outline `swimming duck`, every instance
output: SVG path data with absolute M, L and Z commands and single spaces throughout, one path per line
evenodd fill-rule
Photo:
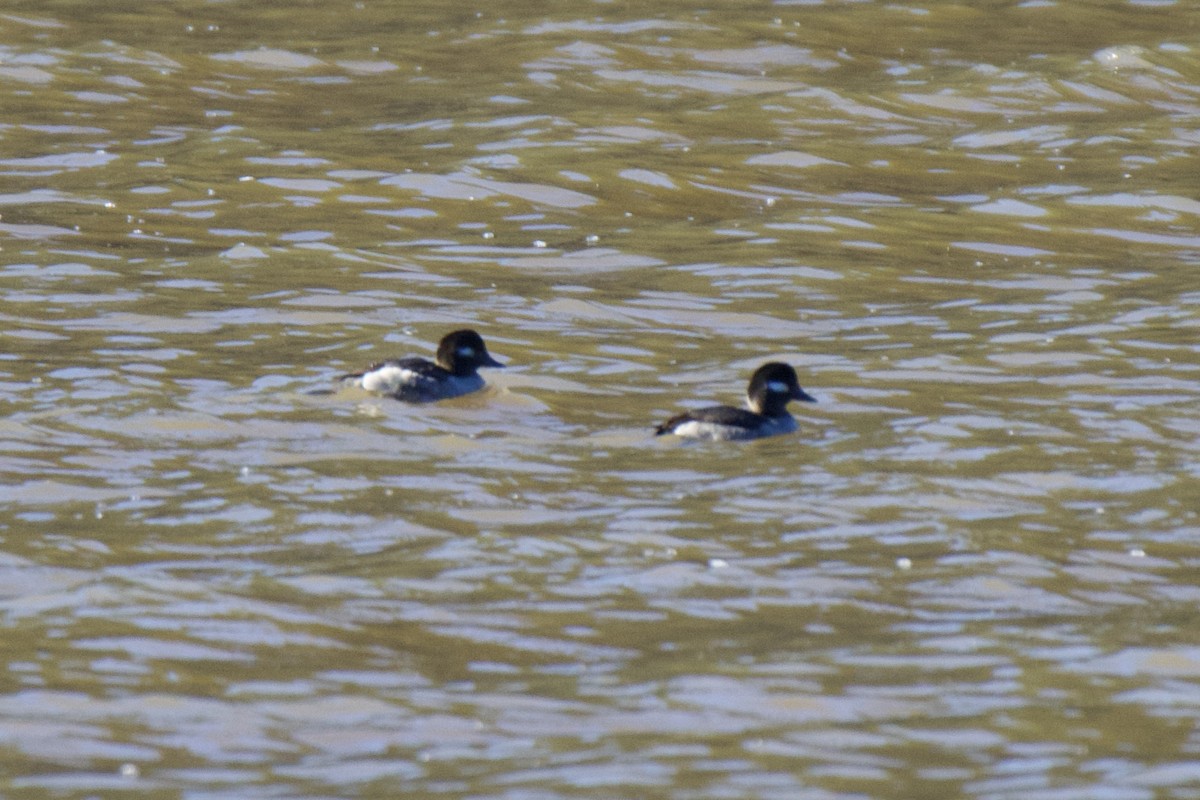
M 490 355 L 481 336 L 475 330 L 463 329 L 446 334 L 439 343 L 435 363 L 417 356 L 381 361 L 360 372 L 343 375 L 339 380 L 350 381 L 368 391 L 380 393 L 409 403 L 426 403 L 461 396 L 481 389 L 486 384 L 477 371 L 481 366 L 499 368 L 505 366 Z
M 656 428 L 656 435 L 672 434 L 683 437 L 716 440 L 745 440 L 793 432 L 798 429 L 798 424 L 785 407 L 791 400 L 817 402 L 799 386 L 796 372 L 790 365 L 779 362 L 770 362 L 761 366 L 752 374 L 747 393 L 748 410 L 724 405 L 703 408 L 683 413 L 669 419 Z

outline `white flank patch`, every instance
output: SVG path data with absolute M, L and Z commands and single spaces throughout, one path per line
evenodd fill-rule
M 417 374 L 410 370 L 399 366 L 387 365 L 363 375 L 361 385 L 365 390 L 375 392 L 394 392 L 402 385 L 409 382 L 415 378 Z
M 676 426 L 672 431 L 677 436 L 688 438 L 716 440 L 727 440 L 745 438 L 751 438 L 752 434 L 745 430 L 734 426 L 721 425 L 709 422 L 690 420 Z
M 712 425 L 707 425 L 694 421 L 688 421 L 675 426 L 671 432 L 678 436 L 694 438 L 706 438 L 711 436 L 711 431 Z

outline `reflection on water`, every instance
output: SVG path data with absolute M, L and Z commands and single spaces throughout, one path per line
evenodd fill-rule
M 1196 64 L 1181 3 L 1018 3 L 988 8 L 785 2 L 766 8 L 467 7 L 332 2 L 313 7 L 180 3 L 168 7 L 62 2 L 14 5 L 0 14 L 0 174 L 1 395 L 0 604 L 5 620 L 0 787 L 12 795 L 81 797 L 132 789 L 164 796 L 676 797 L 1191 797 L 1194 785 L 1200 648 L 1191 631 L 1200 418 L 1196 413 L 1197 199 L 1185 181 L 1198 142 Z M 350 389 L 322 395 L 338 374 L 384 356 L 427 353 L 444 331 L 476 326 L 506 365 L 481 394 L 415 408 Z M 770 357 L 792 362 L 819 403 L 801 409 L 801 434 L 723 447 L 653 438 L 652 425 L 685 406 L 738 399 L 750 370 Z

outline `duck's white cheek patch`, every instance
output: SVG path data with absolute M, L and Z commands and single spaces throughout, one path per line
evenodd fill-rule
M 475 352 L 473 348 L 469 347 L 462 347 L 457 350 L 457 354 L 461 357 L 466 358 L 472 358 L 475 356 Z
M 382 392 L 393 391 L 400 386 L 412 380 L 415 374 L 411 371 L 402 367 L 392 366 L 386 366 L 365 374 L 362 378 L 362 387 L 368 391 Z
M 791 389 L 784 383 L 776 381 L 769 381 L 767 385 L 768 390 L 774 393 L 778 393 L 783 394 L 791 392 Z

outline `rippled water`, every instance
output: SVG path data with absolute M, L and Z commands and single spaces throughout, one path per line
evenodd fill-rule
M 1200 87 L 1194 12 L 1185 2 L 801 3 L 640 6 L 599 3 L 82 3 L 11 2 L 0 13 L 0 398 L 0 612 L 0 791 L 12 796 L 585 798 L 1194 798 L 1200 781 L 1200 639 L 1196 629 L 1200 475 L 1198 319 Z M 384 356 L 429 352 L 444 331 L 476 326 L 507 366 L 481 395 L 419 408 L 331 387 L 336 375 Z M 771 357 L 793 362 L 818 405 L 803 404 L 801 433 L 732 447 L 652 437 L 653 424 L 689 405 L 738 401 L 752 368 Z

